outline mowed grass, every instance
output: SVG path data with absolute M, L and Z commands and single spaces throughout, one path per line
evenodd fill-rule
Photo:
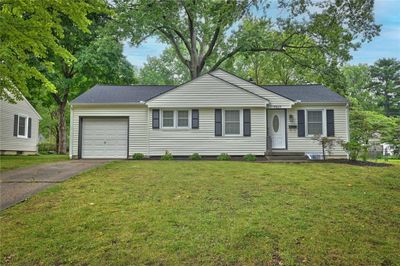
M 326 265 L 400 265 L 400 166 L 384 167 L 365 167 L 337 164 L 307 163 L 303 164 L 187 161 L 118 161 L 90 171 L 51 188 L 22 203 L 0 213 L 1 251 L 2 264 L 30 265 L 35 264 L 54 265 L 65 264 L 92 265 L 161 264 L 170 265 L 192 264 Z
M 0 171 L 5 171 L 20 168 L 46 163 L 59 161 L 68 160 L 68 155 L 8 155 L 10 156 L 1 155 L 0 158 Z

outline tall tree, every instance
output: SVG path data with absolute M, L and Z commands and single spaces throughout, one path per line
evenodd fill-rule
M 367 64 L 361 64 L 357 65 L 348 65 L 344 66 L 341 70 L 343 74 L 345 82 L 345 88 L 347 97 L 351 100 L 352 106 L 358 106 L 359 109 L 372 111 L 382 112 L 382 110 L 378 104 L 378 100 L 375 94 L 371 92 L 370 87 L 371 81 L 371 77 L 369 67 Z
M 168 48 L 163 51 L 160 57 L 149 57 L 144 65 L 140 70 L 139 75 L 139 82 L 143 84 L 173 85 L 177 85 L 185 82 L 190 78 L 189 73 L 187 69 L 176 56 L 173 48 Z
M 394 58 L 383 58 L 374 63 L 370 68 L 370 73 L 372 78 L 371 87 L 371 91 L 377 96 L 381 97 L 380 104 L 383 105 L 385 114 L 388 116 L 393 115 L 400 116 L 400 61 Z
M 92 21 L 90 28 L 91 33 L 85 33 L 80 31 L 69 19 L 64 17 L 62 24 L 65 35 L 62 44 L 76 59 L 75 63 L 69 64 L 61 57 L 54 55 L 52 57 L 54 64 L 52 71 L 43 70 L 47 78 L 56 86 L 57 90 L 49 93 L 53 104 L 57 105 L 57 121 L 56 134 L 57 152 L 62 154 L 66 153 L 67 135 L 67 121 L 66 112 L 69 100 L 70 100 L 97 83 L 128 84 L 136 82 L 133 68 L 122 54 L 122 44 L 116 39 L 111 36 L 104 28 L 109 19 L 107 15 L 103 13 L 96 13 L 89 16 Z
M 346 61 L 351 58 L 349 50 L 359 48 L 360 42 L 369 41 L 379 33 L 379 26 L 374 23 L 373 8 L 373 0 L 360 0 L 338 1 L 325 0 L 319 1 L 307 1 L 277 0 L 277 6 L 280 17 L 272 17 L 269 11 L 270 5 L 262 1 L 253 0 L 241 1 L 208 1 L 186 0 L 177 1 L 173 0 L 160 1 L 148 0 L 114 0 L 118 15 L 115 24 L 117 31 L 122 33 L 124 37 L 130 38 L 131 43 L 137 45 L 150 36 L 156 36 L 163 42 L 171 45 L 180 61 L 188 68 L 192 79 L 197 77 L 206 69 L 211 70 L 216 68 L 230 58 L 241 53 L 254 52 L 281 53 L 300 65 L 311 67 L 307 62 L 302 51 L 313 49 L 319 52 L 327 61 L 336 62 Z M 251 27 L 247 27 L 242 23 L 246 20 L 252 20 Z M 270 34 L 259 34 L 261 30 L 267 28 Z M 214 60 L 213 64 L 206 63 Z
M 0 99 L 10 101 L 21 98 L 21 91 L 27 94 L 27 81 L 33 78 L 39 80 L 45 88 L 51 91 L 56 91 L 55 86 L 39 71 L 37 67 L 32 66 L 29 61 L 34 58 L 42 63 L 42 67 L 44 66 L 51 69 L 52 64 L 47 55 L 54 54 L 60 57 L 68 64 L 74 61 L 73 55 L 59 42 L 64 36 L 64 32 L 63 28 L 60 24 L 60 16 L 68 17 L 71 22 L 78 30 L 87 32 L 90 21 L 87 17 L 87 14 L 103 8 L 105 2 L 97 0 L 79 1 L 81 0 L 65 0 L 61 1 L 43 0 L 32 0 L 28 2 L 23 0 L 14 0 L 12 1 L 1 1 L 0 6 L 0 38 L 1 42 L 0 49 Z

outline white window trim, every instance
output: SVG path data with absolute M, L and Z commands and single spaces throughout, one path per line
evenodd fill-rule
M 189 109 L 161 109 L 160 112 L 160 128 L 163 129 L 167 130 L 180 129 L 190 129 L 191 127 L 191 110 Z M 187 111 L 188 113 L 188 126 L 178 126 L 178 111 Z M 173 126 L 171 127 L 165 127 L 163 122 L 164 116 L 163 118 L 164 112 L 165 111 L 172 111 L 173 113 Z
M 309 109 L 305 109 L 305 128 L 306 136 L 309 137 L 315 137 L 315 135 L 313 134 L 308 134 L 308 111 L 321 111 L 322 113 L 322 135 L 320 136 L 326 136 L 326 109 L 316 108 L 307 108 Z
M 222 109 L 222 134 L 223 136 L 232 137 L 238 137 L 243 136 L 243 109 L 239 108 L 225 108 L 227 109 Z M 239 111 L 240 130 L 240 133 L 238 134 L 225 134 L 225 111 Z
M 18 114 L 17 132 L 17 138 L 23 138 L 27 139 L 28 137 L 28 123 L 29 117 L 26 115 L 22 114 Z M 20 117 L 24 117 L 25 119 L 25 130 L 24 135 L 20 135 L 19 133 Z

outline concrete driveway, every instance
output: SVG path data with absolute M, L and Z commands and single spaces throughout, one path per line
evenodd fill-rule
M 50 186 L 63 181 L 82 172 L 111 161 L 107 160 L 82 160 L 76 161 L 66 161 L 53 163 L 39 164 L 41 165 L 7 171 L 3 173 L 0 173 L 0 211 L 22 201 L 40 191 L 41 191 Z

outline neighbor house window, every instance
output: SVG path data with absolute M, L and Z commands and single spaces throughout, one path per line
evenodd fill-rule
M 241 131 L 241 121 L 240 116 L 241 118 L 240 111 L 241 110 L 225 110 L 224 115 L 224 128 L 225 135 L 240 135 Z
M 162 127 L 165 128 L 189 128 L 189 118 L 190 114 L 189 110 L 164 110 L 162 113 Z
M 189 111 L 185 110 L 180 110 L 177 112 L 178 120 L 178 127 L 188 127 L 189 125 Z
M 18 137 L 27 137 L 27 124 L 28 120 L 27 117 L 23 116 L 18 116 Z
M 307 113 L 307 134 L 310 135 L 322 135 L 323 133 L 323 114 L 321 110 L 308 110 Z
M 162 126 L 166 128 L 170 128 L 174 127 L 174 111 L 163 111 L 163 117 L 162 122 L 163 120 Z

